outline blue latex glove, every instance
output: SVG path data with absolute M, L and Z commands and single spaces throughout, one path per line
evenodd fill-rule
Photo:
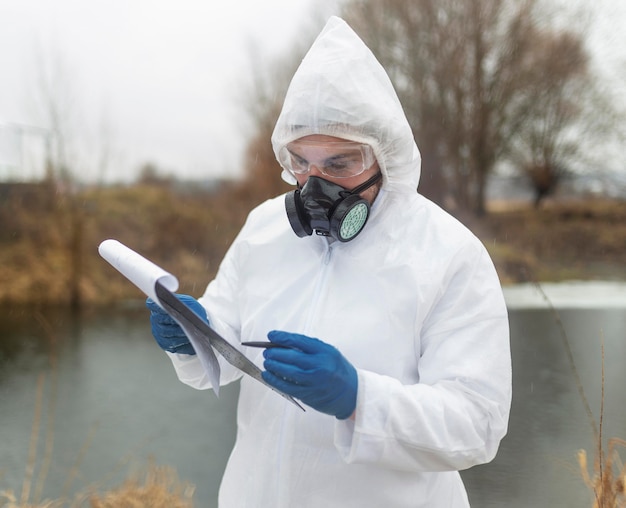
M 191 355 L 196 355 L 195 351 L 189 340 L 178 323 L 168 314 L 152 299 L 148 298 L 146 301 L 146 306 L 150 311 L 150 320 L 152 333 L 157 343 L 163 350 L 174 353 L 179 353 Z M 192 309 L 198 316 L 208 323 L 206 311 L 202 305 L 197 300 L 190 296 L 176 294 L 175 296 L 182 302 Z
M 273 387 L 300 400 L 318 411 L 335 416 L 339 419 L 347 419 L 353 414 L 356 405 L 358 378 L 356 370 L 342 355 L 336 348 L 322 341 L 302 335 L 281 331 L 272 331 L 267 335 L 270 341 L 288 348 L 268 348 L 263 352 L 265 359 L 264 364 L 265 370 L 262 374 L 263 379 Z

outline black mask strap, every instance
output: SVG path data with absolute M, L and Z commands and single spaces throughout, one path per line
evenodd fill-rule
M 382 179 L 382 173 L 379 171 L 369 179 L 360 185 L 349 191 L 348 192 L 353 195 L 357 195 L 364 191 Z

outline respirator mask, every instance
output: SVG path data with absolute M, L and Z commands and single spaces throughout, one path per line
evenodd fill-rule
M 368 219 L 370 208 L 370 202 L 358 195 L 375 184 L 382 178 L 382 173 L 378 172 L 362 184 L 351 190 L 318 176 L 309 176 L 304 185 L 285 196 L 285 204 L 288 218 L 291 226 L 298 237 L 310 236 L 314 232 L 319 235 L 331 237 L 342 242 L 350 241 L 360 233 Z M 372 168 L 377 163 L 372 147 L 368 144 L 345 140 L 316 140 L 301 138 L 286 145 L 278 152 L 280 165 L 295 177 L 309 174 L 313 166 L 321 174 L 337 181 L 355 177 Z
M 375 184 L 382 178 L 382 174 L 378 171 L 374 176 L 352 190 L 348 190 L 341 186 L 316 176 L 310 176 L 303 186 L 286 195 L 285 200 L 285 205 L 290 225 L 298 237 L 310 236 L 314 232 L 319 235 L 331 237 L 342 242 L 346 242 L 353 239 L 361 232 L 369 217 L 370 203 L 358 194 Z

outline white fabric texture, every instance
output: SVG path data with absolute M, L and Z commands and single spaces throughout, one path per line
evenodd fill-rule
M 373 144 L 385 181 L 363 232 L 351 242 L 329 244 L 323 236 L 297 237 L 288 223 L 282 195 L 253 209 L 201 300 L 214 328 L 235 345 L 242 341 L 264 340 L 270 330 L 276 329 L 309 335 L 334 345 L 358 369 L 357 419 L 341 421 L 307 407 L 305 413 L 250 377 L 242 377 L 237 419 L 237 438 L 220 489 L 220 507 L 304 508 L 309 507 L 406 507 L 451 508 L 470 506 L 458 471 L 491 460 L 506 432 L 511 398 L 511 374 L 507 312 L 495 268 L 480 241 L 455 219 L 416 192 L 420 159 L 410 128 L 384 70 L 354 32 L 340 18 L 331 18 L 296 72 L 272 139 L 275 151 L 292 140 L 314 132 Z M 210 387 L 195 356 L 170 355 L 180 380 L 201 390 Z M 241 378 L 241 373 L 222 361 L 222 384 Z M 262 368 L 262 351 L 247 349 L 250 358 Z

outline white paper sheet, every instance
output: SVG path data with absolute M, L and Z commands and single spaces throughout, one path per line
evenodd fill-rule
M 157 282 L 161 283 L 165 288 L 172 292 L 176 291 L 179 286 L 177 278 L 142 256 L 116 240 L 108 239 L 100 244 L 98 250 L 101 256 L 145 294 L 156 302 L 160 307 L 164 308 L 162 303 L 156 294 L 155 287 Z M 189 339 L 210 381 L 215 394 L 219 395 L 220 366 L 209 340 L 184 324 L 173 318 L 181 327 Z

